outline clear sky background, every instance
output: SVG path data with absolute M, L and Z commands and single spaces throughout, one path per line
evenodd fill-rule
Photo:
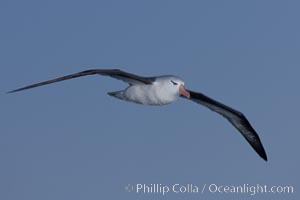
M 299 151 L 300 53 L 299 1 L 186 1 L 172 0 L 130 1 L 62 0 L 42 1 L 0 0 L 0 90 L 1 94 L 0 117 L 0 200 L 42 200 L 160 199 L 299 199 L 299 169 L 300 160 Z M 127 103 L 107 96 L 106 92 L 124 89 L 127 84 L 107 77 L 91 76 L 8 95 L 4 92 L 26 85 L 91 68 L 117 68 L 144 76 L 171 74 L 184 78 L 187 88 L 203 93 L 243 112 L 258 132 L 268 155 L 269 161 L 265 162 L 256 154 L 235 128 L 220 116 L 201 106 L 182 99 L 168 106 L 150 107 Z M 259 194 L 254 197 L 248 194 L 212 194 L 207 191 L 203 194 L 138 194 L 125 192 L 124 186 L 138 183 L 185 184 L 190 183 L 200 186 L 207 184 L 229 185 L 258 184 L 272 186 L 294 186 L 294 194 Z

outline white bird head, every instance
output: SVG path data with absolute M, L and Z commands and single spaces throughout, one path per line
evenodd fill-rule
M 187 98 L 190 98 L 190 93 L 185 89 L 184 85 L 184 81 L 181 79 L 175 76 L 162 76 L 158 78 L 160 83 L 166 87 L 168 93 L 171 93 L 178 97 L 181 95 Z

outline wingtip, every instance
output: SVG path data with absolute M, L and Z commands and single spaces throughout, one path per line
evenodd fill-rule
M 15 92 L 13 91 L 9 91 L 4 94 L 10 94 Z
M 262 151 L 258 152 L 261 158 L 267 162 L 268 160 L 267 155 L 264 149 Z
M 267 162 L 268 160 L 268 158 L 266 157 L 262 157 L 263 160 Z
M 257 134 L 258 139 L 257 137 L 258 141 L 257 139 L 256 142 L 252 142 L 248 140 L 247 140 L 252 147 L 255 151 L 261 158 L 267 162 L 268 160 L 267 154 Z
M 261 157 L 267 162 L 268 160 L 266 153 L 264 156 Z
M 7 92 L 5 93 L 8 94 L 14 93 L 20 91 L 18 90 L 12 90 Z

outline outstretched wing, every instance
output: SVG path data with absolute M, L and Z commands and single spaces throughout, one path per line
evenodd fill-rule
M 227 119 L 234 127 L 238 129 L 238 130 L 259 155 L 266 161 L 267 161 L 267 156 L 263 146 L 258 135 L 245 116 L 240 112 L 223 104 L 212 99 L 200 93 L 189 91 L 190 93 L 190 97 L 189 99 L 197 103 L 207 107 L 211 110 L 218 113 Z M 185 99 L 186 97 L 181 96 Z
M 20 91 L 37 87 L 49 84 L 66 80 L 80 77 L 90 75 L 95 75 L 95 74 L 99 75 L 110 76 L 117 79 L 121 80 L 131 85 L 134 84 L 152 84 L 152 82 L 156 79 L 154 78 L 142 77 L 116 69 L 91 69 L 93 70 L 88 70 L 68 75 L 45 81 L 30 85 L 20 88 L 10 91 L 7 93 L 11 93 Z

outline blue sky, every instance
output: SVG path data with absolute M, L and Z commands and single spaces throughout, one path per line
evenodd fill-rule
M 254 199 L 250 194 L 173 194 L 163 195 L 127 193 L 123 188 L 128 184 L 144 184 L 159 183 L 168 185 L 192 183 L 196 185 L 211 184 L 229 185 L 262 184 L 281 186 L 290 185 L 294 187 L 294 194 L 256 194 L 255 199 L 297 199 L 299 185 L 299 121 L 299 74 L 300 54 L 299 2 L 295 1 L 106 1 L 39 1 L 1 0 L 0 5 L 0 66 L 1 118 L 0 135 L 0 198 L 8 200 L 26 199 L 30 200 L 51 199 L 189 199 L 194 198 L 217 199 Z M 127 103 L 112 98 L 105 93 L 126 88 L 124 83 L 110 78 L 97 76 L 86 77 L 9 95 L 4 93 L 24 85 L 91 68 L 117 68 L 144 76 L 171 74 L 179 76 L 184 79 L 187 88 L 201 92 L 243 112 L 258 132 L 268 155 L 269 161 L 265 162 L 255 153 L 243 138 L 226 120 L 205 108 L 182 99 L 168 106 L 150 107 Z

